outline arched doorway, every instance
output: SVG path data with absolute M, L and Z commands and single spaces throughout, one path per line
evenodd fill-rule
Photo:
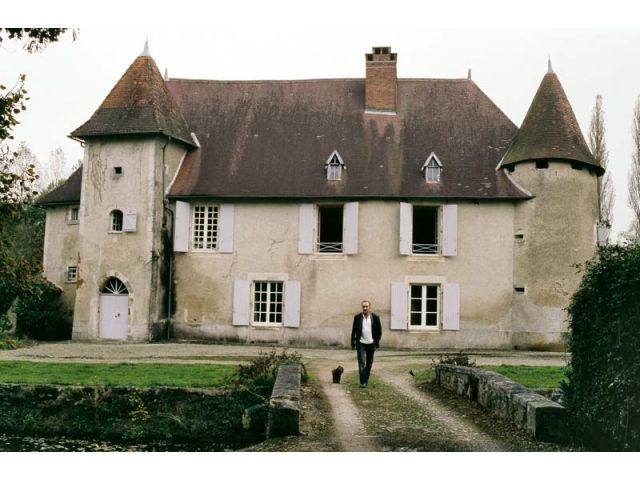
M 128 290 L 122 281 L 115 277 L 110 277 L 106 281 L 101 291 L 100 300 L 100 337 L 104 339 L 109 339 L 126 340 L 128 335 L 128 304 L 129 294 Z

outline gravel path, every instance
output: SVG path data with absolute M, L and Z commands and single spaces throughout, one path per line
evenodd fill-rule
M 309 365 L 310 371 L 319 379 L 324 392 L 330 404 L 335 431 L 342 451 L 349 452 L 365 452 L 378 451 L 373 438 L 367 435 L 361 418 L 347 391 L 342 384 L 334 384 L 330 374 L 332 369 L 336 367 L 335 362 L 315 361 Z
M 453 416 L 448 408 L 437 399 L 433 397 L 426 392 L 416 389 L 408 373 L 401 374 L 396 370 L 385 368 L 379 369 L 375 373 L 382 381 L 392 386 L 401 393 L 419 404 L 431 417 L 435 418 L 462 444 L 467 446 L 469 451 L 504 451 L 508 450 L 505 446 L 491 438 L 466 419 Z

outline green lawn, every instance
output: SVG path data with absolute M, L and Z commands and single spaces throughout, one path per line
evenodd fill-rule
M 529 388 L 559 388 L 561 380 L 566 380 L 566 367 L 548 366 L 505 365 L 498 366 L 480 366 L 480 368 L 497 372 Z
M 494 366 L 479 365 L 479 368 L 494 371 L 503 375 L 529 388 L 559 388 L 561 380 L 566 380 L 566 367 L 546 366 L 504 365 Z M 426 368 L 417 366 L 411 370 L 416 374 L 415 379 L 418 383 L 422 382 L 435 380 L 435 370 L 432 368 Z
M 40 383 L 74 385 L 140 386 L 215 387 L 228 385 L 232 376 L 237 370 L 237 366 L 233 365 L 125 363 L 113 364 L 62 363 L 15 361 L 0 361 L 0 383 L 23 383 L 36 384 Z

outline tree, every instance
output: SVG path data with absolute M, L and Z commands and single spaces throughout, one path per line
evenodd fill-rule
M 613 221 L 613 208 L 615 197 L 611 175 L 608 169 L 609 162 L 605 139 L 605 134 L 604 111 L 602 107 L 602 96 L 597 94 L 595 105 L 592 112 L 589 134 L 589 143 L 593 156 L 601 167 L 605 170 L 605 174 L 598 178 L 598 189 L 599 221 L 611 227 Z
M 33 277 L 40 271 L 40 263 L 32 261 L 16 250 L 16 241 L 9 233 L 21 220 L 34 194 L 34 182 L 38 181 L 34 163 L 22 163 L 28 156 L 25 151 L 12 151 L 5 142 L 13 138 L 12 130 L 18 124 L 17 115 L 26 109 L 27 95 L 24 75 L 19 75 L 15 85 L 8 89 L 5 85 L 0 85 L 0 316 L 7 310 L 16 296 L 20 294 L 28 294 L 34 291 Z M 0 28 L 0 46 L 8 40 L 22 40 L 24 48 L 30 53 L 40 51 L 50 43 L 57 41 L 67 29 L 13 28 Z
M 63 182 L 64 182 L 69 175 L 66 157 L 62 147 L 58 147 L 54 150 L 50 151 L 48 162 L 47 177 L 45 180 L 45 184 L 48 189 L 52 189 L 58 186 Z
M 631 237 L 637 241 L 640 240 L 640 94 L 636 101 L 634 109 L 632 127 L 633 148 L 632 159 L 632 164 L 628 182 L 629 204 L 633 212 L 633 218 L 630 230 Z

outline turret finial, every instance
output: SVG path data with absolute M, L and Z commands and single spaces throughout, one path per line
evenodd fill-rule
M 164 79 L 165 81 L 169 80 L 169 75 L 168 68 L 165 68 L 164 75 Z
M 148 40 L 148 36 L 145 41 L 144 49 L 143 50 L 139 56 L 146 56 L 150 57 L 151 55 L 149 49 Z
M 548 62 L 548 72 L 546 73 L 556 73 L 553 70 L 550 57 L 549 55 Z
M 468 74 L 467 79 L 470 80 L 472 79 L 471 70 L 471 68 L 468 69 Z

